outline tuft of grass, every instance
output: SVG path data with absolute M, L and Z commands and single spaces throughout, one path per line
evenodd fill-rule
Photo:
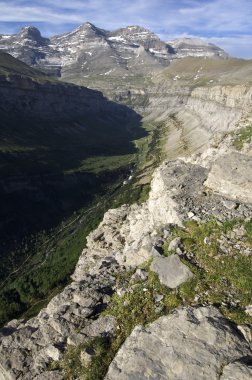
M 247 233 L 248 241 L 249 239 L 250 244 L 252 244 L 252 219 L 250 220 L 245 222 L 244 225 L 245 229 Z

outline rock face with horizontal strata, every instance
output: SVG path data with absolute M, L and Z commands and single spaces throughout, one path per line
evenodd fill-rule
M 252 369 L 243 363 L 251 352 L 247 343 L 244 339 L 222 315 L 215 307 L 201 307 L 197 309 L 187 307 L 179 309 L 172 315 L 161 317 L 146 328 L 137 326 L 121 348 L 112 363 L 105 378 L 107 380 L 142 380 L 146 379 L 159 380 L 163 379 L 182 380 L 209 379 L 207 380 L 228 379 L 246 379 L 252 376 Z M 245 373 L 245 377 L 239 377 Z

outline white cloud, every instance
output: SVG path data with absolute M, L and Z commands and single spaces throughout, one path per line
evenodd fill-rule
M 157 28 L 161 26 L 166 29 L 169 28 L 171 33 L 176 30 L 187 29 L 198 31 L 207 31 L 211 33 L 218 31 L 249 31 L 251 26 L 252 8 L 251 0 L 211 0 L 207 1 L 185 0 L 175 2 L 174 0 L 135 0 L 136 1 L 126 0 L 122 3 L 117 0 L 56 0 L 32 1 L 17 1 L 0 1 L 0 21 L 31 21 L 56 23 L 65 22 L 74 22 L 79 23 L 89 20 L 107 26 L 113 26 L 137 23 L 143 23 L 147 26 Z

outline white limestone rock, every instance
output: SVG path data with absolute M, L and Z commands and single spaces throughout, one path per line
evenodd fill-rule
M 135 268 L 155 257 L 160 257 L 160 254 L 154 249 L 153 249 L 151 245 L 147 246 L 143 246 L 141 249 L 137 250 L 129 249 L 125 252 L 116 254 L 116 258 L 120 265 L 124 265 L 129 268 Z
M 212 380 L 219 379 L 224 367 L 223 379 L 243 379 L 240 374 L 251 374 L 250 369 L 244 366 L 232 365 L 233 377 L 229 377 L 231 369 L 228 365 L 252 353 L 248 344 L 243 338 L 222 315 L 215 307 L 202 307 L 195 309 L 187 307 L 179 309 L 169 316 L 162 317 L 145 328 L 141 326 L 136 327 L 118 352 L 110 366 L 105 380 L 142 380 L 146 379 L 159 380 L 163 379 L 176 380 L 193 380 L 197 379 Z
M 224 367 L 223 372 L 220 378 L 220 380 L 251 380 L 252 378 L 252 369 L 251 365 L 250 367 L 243 363 L 238 362 L 234 362 Z
M 185 282 L 189 279 L 193 277 L 193 273 L 190 270 L 186 265 L 182 263 L 177 255 L 172 255 L 168 257 L 155 257 L 150 267 L 151 270 L 158 274 L 160 282 L 168 287 L 173 289 Z
M 182 243 L 182 239 L 179 237 L 177 237 L 171 241 L 168 247 L 168 251 L 176 251 L 176 249 L 181 247 Z

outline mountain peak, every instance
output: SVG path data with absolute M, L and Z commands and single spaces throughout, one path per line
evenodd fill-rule
M 64 34 L 65 35 L 71 35 L 77 33 L 85 33 L 85 35 L 104 35 L 108 32 L 104 30 L 97 27 L 93 24 L 92 23 L 87 21 L 88 22 L 86 22 L 82 24 L 72 32 Z
M 89 29 L 87 28 L 97 29 L 95 25 L 87 21 L 87 22 L 84 23 L 79 26 L 78 28 L 83 29 Z
M 40 30 L 33 26 L 25 26 L 27 27 L 23 27 L 18 34 L 22 37 L 27 37 L 31 39 L 37 40 L 42 38 L 41 35 Z
M 181 37 L 183 38 L 178 38 L 168 42 L 169 46 L 170 44 L 180 58 L 187 56 L 207 56 L 211 57 L 212 56 L 227 57 L 228 55 L 226 52 L 217 46 L 203 39 L 199 38 Z
M 137 25 L 132 25 L 125 27 L 125 29 L 130 31 L 133 32 L 139 32 L 137 31 L 146 32 L 150 32 L 149 30 L 141 26 Z
M 132 25 L 121 28 L 111 33 L 112 34 L 117 34 L 119 33 L 124 34 L 129 36 L 140 35 L 140 34 L 145 35 L 153 35 L 153 33 L 149 30 L 143 27 L 136 25 Z

